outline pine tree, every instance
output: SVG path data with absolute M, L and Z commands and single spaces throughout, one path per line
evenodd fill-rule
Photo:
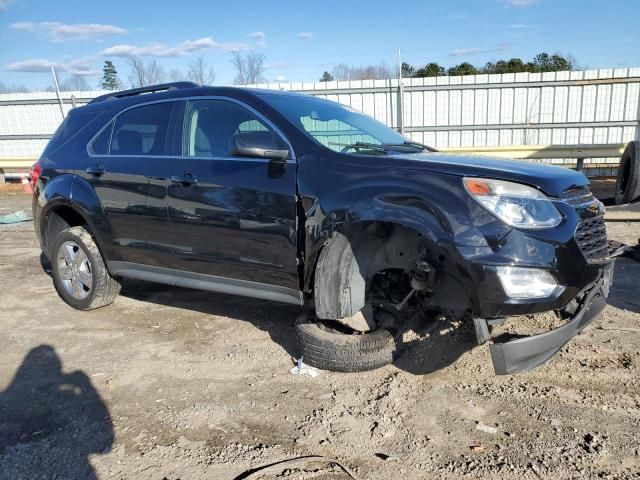
M 320 82 L 324 82 L 333 81 L 334 79 L 334 77 L 327 71 L 326 70 L 323 74 L 321 80 L 320 78 Z
M 103 73 L 103 79 L 101 85 L 103 89 L 110 90 L 116 90 L 120 87 L 120 83 L 117 75 L 117 71 L 113 63 L 109 60 L 104 62 Z

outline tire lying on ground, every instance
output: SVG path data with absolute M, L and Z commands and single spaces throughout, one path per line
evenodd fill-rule
M 640 142 L 636 141 L 632 141 L 626 147 L 623 153 L 618 170 L 616 185 L 615 204 L 621 204 L 628 203 L 640 198 Z
M 330 322 L 319 322 L 312 310 L 301 315 L 296 322 L 295 329 L 299 352 L 303 358 L 304 363 L 320 369 L 339 372 L 355 372 L 371 370 L 384 366 L 393 362 L 396 352 L 396 342 L 394 336 L 389 330 L 381 328 L 365 333 L 349 332 L 342 329 L 337 323 L 333 329 Z

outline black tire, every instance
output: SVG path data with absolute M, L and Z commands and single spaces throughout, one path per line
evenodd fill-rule
M 393 363 L 397 348 L 395 338 L 388 329 L 379 329 L 365 334 L 352 334 L 344 333 L 325 327 L 317 319 L 312 311 L 303 314 L 297 319 L 295 328 L 299 351 L 304 363 L 320 369 L 339 372 L 356 372 L 372 370 Z
M 615 204 L 623 204 L 632 202 L 640 197 L 640 142 L 633 141 L 628 143 L 622 155 L 617 175 L 615 199 Z
M 111 304 L 117 297 L 121 288 L 120 283 L 109 274 L 102 256 L 91 234 L 84 227 L 70 227 L 59 233 L 53 243 L 51 251 L 51 265 L 54 285 L 60 297 L 68 304 L 77 310 L 91 310 Z M 79 295 L 74 295 L 73 280 L 65 278 L 74 274 L 69 271 L 75 270 L 67 263 L 63 248 L 68 252 L 72 245 L 76 255 L 86 255 L 85 270 L 89 272 L 90 280 L 85 282 L 91 285 L 80 283 Z M 59 255 L 63 257 L 60 262 Z M 78 275 L 77 270 L 74 275 Z

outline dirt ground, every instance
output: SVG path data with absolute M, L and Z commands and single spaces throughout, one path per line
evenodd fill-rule
M 254 478 L 313 479 L 349 479 L 341 464 L 357 479 L 499 478 L 503 479 L 576 478 L 640 478 L 640 263 L 619 259 L 609 306 L 591 326 L 567 345 L 551 362 L 527 374 L 495 377 L 487 345 L 475 348 L 469 329 L 454 323 L 423 323 L 405 335 L 407 350 L 395 364 L 366 374 L 323 373 L 317 378 L 289 374 L 295 352 L 292 327 L 299 309 L 243 298 L 128 281 L 115 304 L 92 312 L 74 311 L 59 299 L 40 261 L 40 251 L 30 222 L 0 228 L 0 403 L 0 479 L 138 479 L 169 480 Z M 276 469 L 276 473 L 248 477 L 248 469 L 310 454 L 325 457 Z M 610 238 L 635 244 L 640 236 L 640 223 L 610 223 Z M 0 215 L 30 206 L 30 196 L 0 193 Z M 549 320 L 544 316 L 514 319 L 531 329 Z

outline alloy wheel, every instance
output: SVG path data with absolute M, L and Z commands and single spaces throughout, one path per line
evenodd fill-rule
M 85 251 L 76 243 L 72 241 L 66 241 L 60 246 L 57 257 L 58 274 L 62 284 L 65 289 L 74 299 L 79 300 L 85 299 L 90 294 L 92 287 L 92 269 L 90 261 Z

